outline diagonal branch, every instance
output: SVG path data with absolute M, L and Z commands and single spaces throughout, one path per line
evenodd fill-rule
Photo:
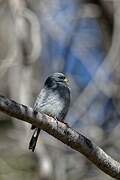
M 120 163 L 116 161 L 113 159 L 94 143 L 92 142 L 87 138 L 64 124 L 44 114 L 39 113 L 36 115 L 32 109 L 24 105 L 16 103 L 16 102 L 6 98 L 5 97 L 0 95 L 0 111 L 1 111 L 11 116 L 19 119 L 20 120 L 33 124 L 38 127 L 39 127 L 62 142 L 70 147 L 86 156 L 89 160 L 93 162 L 96 166 L 107 174 L 117 179 L 120 179 Z

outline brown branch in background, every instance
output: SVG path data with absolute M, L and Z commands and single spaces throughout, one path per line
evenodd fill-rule
M 89 160 L 93 162 L 96 166 L 107 174 L 117 179 L 120 179 L 120 163 L 116 161 L 113 159 L 108 155 L 100 148 L 97 145 L 81 134 L 62 123 L 44 114 L 39 113 L 36 115 L 32 109 L 24 105 L 16 103 L 16 102 L 6 98 L 4 96 L 0 95 L 0 111 L 1 111 L 11 116 L 19 119 L 26 122 L 33 124 L 38 127 L 39 127 L 62 142 L 70 147 L 86 156 Z
M 107 19 L 109 24 L 109 26 L 110 28 L 113 24 L 113 12 L 114 14 L 113 6 L 113 2 L 114 4 L 113 0 L 105 1 L 107 0 L 99 0 L 99 2 L 103 11 L 103 13 Z

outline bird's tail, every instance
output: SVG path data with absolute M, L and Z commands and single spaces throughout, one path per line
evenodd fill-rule
M 29 149 L 33 151 L 34 152 L 36 146 L 37 140 L 41 130 L 39 129 L 41 128 L 35 128 L 34 132 L 33 133 L 32 137 L 29 144 Z

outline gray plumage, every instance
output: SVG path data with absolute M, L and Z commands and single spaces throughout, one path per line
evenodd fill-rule
M 60 121 L 63 121 L 68 111 L 70 103 L 70 91 L 67 83 L 66 82 L 66 76 L 61 73 L 54 73 L 53 75 L 49 76 L 45 82 L 44 86 L 37 98 L 33 108 L 36 113 L 39 112 L 44 113 Z M 40 128 L 37 128 L 34 126 L 32 126 L 32 130 L 33 129 L 35 128 L 29 145 L 29 149 L 32 149 L 33 153 L 34 152 L 37 140 L 40 132 Z

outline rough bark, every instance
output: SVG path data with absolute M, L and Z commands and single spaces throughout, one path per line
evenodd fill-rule
M 81 134 L 71 128 L 65 124 L 58 121 L 44 114 L 39 113 L 36 115 L 32 109 L 32 108 L 26 106 L 4 97 L 5 96 L 0 95 L 0 111 L 1 111 L 11 116 L 19 119 L 20 120 L 33 124 L 38 127 L 39 127 L 62 142 L 72 148 L 72 149 L 77 151 L 81 153 L 86 156 L 89 160 L 93 162 L 96 166 L 107 174 L 117 179 L 120 179 L 120 163 L 116 161 L 113 159 L 108 155 L 99 147 L 93 142 Z

